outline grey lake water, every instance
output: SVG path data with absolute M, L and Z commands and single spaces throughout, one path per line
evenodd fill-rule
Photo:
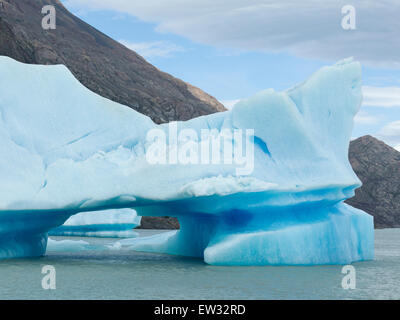
M 354 263 L 356 274 L 356 290 L 344 290 L 341 285 L 343 277 L 342 266 L 286 267 L 218 267 L 206 265 L 202 260 L 157 254 L 141 253 L 128 250 L 118 250 L 112 249 L 96 250 L 84 249 L 65 252 L 69 248 L 53 249 L 51 245 L 46 256 L 38 259 L 28 259 L 6 260 L 0 262 L 0 299 L 400 299 L 400 229 L 376 230 L 376 256 L 374 261 Z M 56 290 L 46 290 L 42 289 L 42 268 L 46 265 L 53 265 L 56 271 Z M 72 240 L 83 240 L 95 246 L 113 245 L 119 239 L 68 238 Z M 148 235 L 155 232 L 147 231 L 140 231 L 140 236 Z M 52 238 L 56 240 L 63 240 L 67 238 Z

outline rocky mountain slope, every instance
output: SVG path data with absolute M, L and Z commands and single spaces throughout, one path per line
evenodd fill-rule
M 147 62 L 139 55 L 95 29 L 70 13 L 58 0 L 0 0 L 0 55 L 6 55 L 22 62 L 34 64 L 65 64 L 72 72 L 86 87 L 99 94 L 112 100 L 128 106 L 150 117 L 157 123 L 168 122 L 174 120 L 186 120 L 203 115 L 225 110 L 223 106 L 214 98 L 197 88 L 189 84 L 159 70 Z M 44 16 L 41 12 L 43 6 L 48 4 L 56 6 L 56 30 L 43 30 L 42 25 L 42 20 Z
M 365 136 L 351 142 L 349 158 L 355 172 L 363 183 L 362 188 L 356 190 L 356 196 L 346 202 L 352 206 L 364 210 L 375 217 L 375 228 L 400 228 L 400 153 L 383 142 L 371 136 Z

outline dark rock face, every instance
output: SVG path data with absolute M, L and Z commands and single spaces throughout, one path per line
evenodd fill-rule
M 0 55 L 9 56 L 19 61 L 32 64 L 65 64 L 80 82 L 91 90 L 107 98 L 128 106 L 150 117 L 157 123 L 161 123 L 177 120 L 187 120 L 192 118 L 225 110 L 223 106 L 214 98 L 197 88 L 168 74 L 162 72 L 147 62 L 139 55 L 95 29 L 73 15 L 57 0 L 0 0 Z M 41 12 L 43 6 L 48 4 L 56 6 L 56 30 L 42 30 L 42 24 L 43 16 Z
M 166 230 L 171 230 L 180 229 L 180 225 L 177 219 L 172 217 L 142 217 L 141 221 L 141 225 L 136 229 L 147 229 Z
M 383 142 L 371 136 L 365 136 L 351 142 L 349 155 L 350 161 L 354 170 L 363 184 L 361 188 L 357 190 L 354 198 L 348 200 L 347 203 L 354 207 L 358 208 L 374 216 L 375 224 L 376 228 L 400 228 L 400 153 Z

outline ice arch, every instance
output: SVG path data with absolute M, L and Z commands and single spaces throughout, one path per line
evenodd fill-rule
M 209 264 L 250 265 L 282 264 L 301 265 L 346 263 L 373 258 L 373 217 L 342 203 L 361 185 L 348 162 L 347 154 L 354 118 L 361 104 L 361 68 L 359 63 L 347 60 L 320 70 L 304 83 L 284 92 L 264 91 L 239 103 L 230 111 L 175 124 L 178 131 L 189 128 L 196 131 L 201 138 L 201 129 L 213 129 L 217 136 L 225 130 L 254 130 L 254 136 L 243 135 L 242 140 L 254 147 L 253 170 L 250 175 L 237 176 L 238 164 L 150 164 L 146 156 L 154 141 L 147 139 L 149 130 L 160 129 L 166 133 L 169 151 L 183 143 L 172 138 L 169 125 L 156 126 L 149 118 L 128 108 L 98 96 L 81 85 L 64 66 L 48 66 L 26 65 L 5 57 L 0 57 L 0 258 L 39 256 L 45 252 L 48 231 L 63 224 L 71 215 L 81 212 L 134 207 L 140 216 L 177 216 L 183 228 L 180 232 L 136 241 L 132 245 L 133 249 L 201 257 Z M 204 140 L 188 138 L 195 145 L 201 145 Z
M 66 236 L 89 237 L 118 238 L 132 238 L 138 236 L 138 235 L 133 229 L 140 225 L 141 217 L 138 216 L 135 210 L 129 208 L 119 209 L 79 213 L 70 217 L 63 225 L 49 231 L 49 236 Z

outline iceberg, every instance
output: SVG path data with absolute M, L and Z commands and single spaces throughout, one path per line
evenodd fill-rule
M 49 238 L 47 242 L 47 252 L 59 252 L 63 253 L 68 252 L 77 252 L 84 251 L 92 249 L 97 249 L 96 247 L 91 245 L 87 242 L 82 240 L 56 240 Z
M 348 59 L 318 71 L 302 84 L 280 93 L 270 89 L 237 103 L 231 111 L 201 117 L 188 121 L 157 125 L 144 115 L 95 94 L 80 84 L 64 66 L 26 65 L 5 57 L 0 57 L 0 232 L 0 258 L 41 256 L 45 254 L 48 232 L 64 224 L 71 216 L 88 212 L 134 209 L 139 216 L 170 216 L 179 218 L 182 230 L 148 238 L 138 238 L 128 241 L 133 250 L 157 252 L 201 258 L 210 265 L 296 265 L 341 264 L 374 259 L 374 229 L 372 216 L 344 204 L 361 184 L 348 162 L 348 150 L 354 118 L 362 103 L 360 63 Z
M 89 212 L 83 212 L 72 216 L 61 226 L 51 230 L 48 234 L 51 236 L 65 236 L 88 237 L 120 238 L 129 238 L 136 237 L 138 234 L 132 230 L 140 225 L 141 217 L 138 217 L 136 211 L 128 208 L 128 209 L 109 210 Z

